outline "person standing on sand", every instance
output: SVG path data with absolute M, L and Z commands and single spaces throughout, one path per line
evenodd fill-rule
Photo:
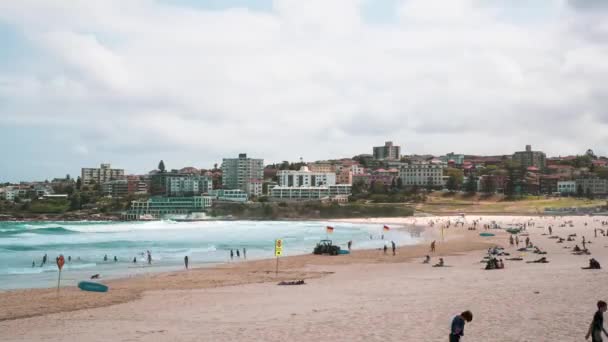
M 243 257 L 246 261 L 246 248 L 243 248 Z
M 435 240 L 433 241 L 432 242 L 430 246 L 430 250 L 432 253 L 435 252 L 436 248 L 435 247 L 436 242 Z
M 515 245 L 514 244 L 514 240 L 512 235 L 510 235 L 509 240 L 511 246 Z
M 601 334 L 603 331 L 605 335 L 608 336 L 608 333 L 603 326 L 603 313 L 607 311 L 608 306 L 605 301 L 598 301 L 597 305 L 598 309 L 594 315 L 592 322 L 590 325 L 588 332 L 584 338 L 587 339 L 592 338 L 592 342 L 602 342 L 602 338 Z
M 236 250 L 236 254 L 237 258 L 240 258 L 240 249 L 237 248 Z
M 232 261 L 234 257 L 234 253 L 232 249 L 230 251 L 230 258 Z
M 468 310 L 463 312 L 459 315 L 454 318 L 451 325 L 451 329 L 449 337 L 449 342 L 456 342 L 460 341 L 461 337 L 464 336 L 464 330 L 465 322 L 471 322 L 473 318 L 472 312 Z
M 351 251 L 352 244 L 352 240 L 349 240 L 347 246 L 348 246 L 348 250 Z
M 188 266 L 189 260 L 188 256 L 185 256 L 184 259 L 185 268 L 188 269 Z
M 396 245 L 394 241 L 391 241 L 392 249 L 393 256 L 397 255 L 396 254 Z
M 388 248 L 386 243 L 385 241 L 383 249 L 384 255 L 388 254 L 387 253 L 387 250 Z
M 520 246 L 519 245 L 519 239 L 517 235 L 516 235 L 515 239 L 516 247 Z
M 548 227 L 549 233 L 549 235 L 552 235 L 552 227 L 550 226 Z

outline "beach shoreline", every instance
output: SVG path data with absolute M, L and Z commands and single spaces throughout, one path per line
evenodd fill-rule
M 210 267 L 198 267 L 187 270 L 141 274 L 102 281 L 111 288 L 107 294 L 99 294 L 81 291 L 75 287 L 61 287 L 59 297 L 56 289 L 50 288 L 22 289 L 9 290 L 0 292 L 0 321 L 12 320 L 55 313 L 108 306 L 138 300 L 146 291 L 171 290 L 189 290 L 258 283 L 312 279 L 322 277 L 333 272 L 322 268 L 348 264 L 389 263 L 408 262 L 416 258 L 421 258 L 428 253 L 428 242 L 433 239 L 440 239 L 437 235 L 425 229 L 422 234 L 422 240 L 417 244 L 397 247 L 397 256 L 385 255 L 378 249 L 354 249 L 351 254 L 343 256 L 321 256 L 309 254 L 290 256 L 280 258 L 280 272 L 274 276 L 275 258 L 269 258 L 228 263 L 220 263 Z M 465 232 L 449 239 L 442 245 L 440 255 L 449 255 L 487 248 L 491 244 Z M 393 229 L 409 229 L 396 227 Z M 366 219 L 361 219 L 360 224 Z

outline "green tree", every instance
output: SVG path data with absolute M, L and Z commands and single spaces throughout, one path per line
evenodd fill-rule
M 76 184 L 76 188 L 77 190 L 81 190 L 82 182 L 80 176 L 78 176 L 77 179 Z
M 481 191 L 487 194 L 491 194 L 495 192 L 496 190 L 496 180 L 491 177 L 485 176 L 486 177 L 483 177 L 480 186 L 481 184 Z
M 384 194 L 385 192 L 385 186 L 382 182 L 378 181 L 376 183 L 375 181 L 372 187 L 372 193 L 375 194 Z
M 391 190 L 394 191 L 397 187 L 396 181 L 395 177 L 394 177 L 391 182 Z
M 476 192 L 477 190 L 477 185 L 475 179 L 476 178 L 472 175 L 469 175 L 469 176 L 465 185 L 465 189 L 467 193 L 472 194 Z
M 577 197 L 583 197 L 585 193 L 585 192 L 581 184 L 578 184 L 577 187 L 577 191 L 576 193 Z
M 162 173 L 164 173 L 166 170 L 165 165 L 163 160 L 161 160 L 158 165 L 158 170 Z
M 594 197 L 593 193 L 591 192 L 591 188 L 587 187 L 589 188 L 586 188 L 585 195 L 588 199 L 593 199 Z
M 464 175 L 463 171 L 461 169 L 451 168 L 447 168 L 444 173 L 448 177 L 448 181 L 449 185 L 453 187 L 453 189 L 447 188 L 451 191 L 457 190 L 461 188 L 463 183 Z
M 403 182 L 401 177 L 398 177 L 397 180 L 397 187 L 399 190 L 403 189 Z
M 456 177 L 452 175 L 448 178 L 446 186 L 449 191 L 455 191 L 457 188 L 457 184 Z

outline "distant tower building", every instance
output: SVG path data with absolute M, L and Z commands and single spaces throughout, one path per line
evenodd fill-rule
M 546 165 L 546 156 L 544 152 L 538 151 L 532 151 L 531 145 L 526 145 L 526 151 L 521 151 L 515 152 L 513 156 L 513 160 L 519 163 L 523 167 L 525 168 L 533 166 L 540 169 L 544 169 Z
M 124 169 L 112 169 L 110 164 L 101 164 L 99 168 L 81 168 L 81 180 L 83 185 L 88 185 L 92 182 L 100 185 L 103 183 L 110 181 L 124 178 Z
M 263 179 L 264 168 L 263 159 L 259 159 L 247 158 L 247 154 L 243 153 L 236 158 L 224 158 L 221 166 L 222 172 L 222 184 L 224 189 L 240 189 L 253 196 L 255 191 L 253 190 L 258 188 L 250 185 L 260 183 Z
M 379 160 L 391 160 L 395 161 L 400 159 L 400 146 L 394 146 L 392 141 L 387 141 L 384 146 L 373 147 L 373 155 L 374 159 Z

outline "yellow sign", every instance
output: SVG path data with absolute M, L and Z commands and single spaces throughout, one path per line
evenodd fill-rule
M 275 256 L 277 256 L 277 257 L 282 255 L 282 247 L 283 249 L 282 241 L 281 239 L 277 239 L 276 241 L 275 239 Z

